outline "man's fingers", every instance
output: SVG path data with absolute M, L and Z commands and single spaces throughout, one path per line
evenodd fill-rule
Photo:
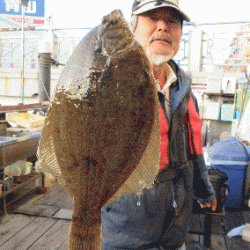
M 206 203 L 202 203 L 199 201 L 197 201 L 201 207 L 202 208 L 208 208 L 212 206 L 212 211 L 216 211 L 217 205 L 217 199 L 216 199 L 211 202 Z
M 198 202 L 202 209 L 203 208 L 210 207 L 210 203 L 203 203 L 199 201 Z
M 214 199 L 212 202 L 212 210 L 215 211 L 216 211 L 217 205 L 217 199 Z

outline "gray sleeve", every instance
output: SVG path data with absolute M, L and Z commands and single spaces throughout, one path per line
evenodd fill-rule
M 208 169 L 205 163 L 204 156 L 202 155 L 197 158 L 194 161 L 195 166 L 197 166 L 198 170 L 198 175 L 200 179 L 199 182 L 201 185 L 197 188 L 201 188 L 202 192 L 207 194 L 204 196 L 208 196 L 205 198 L 201 198 L 197 196 L 195 196 L 195 198 L 204 203 L 206 202 L 210 202 L 216 198 L 216 195 L 213 187 L 209 180 Z M 193 99 L 197 111 L 199 115 L 199 112 L 198 103 L 196 98 L 193 93 L 191 95 Z M 195 178 L 198 178 L 194 174 L 194 181 L 196 181 Z
M 196 196 L 195 198 L 204 203 L 206 202 L 210 202 L 216 198 L 216 195 L 213 187 L 210 181 L 208 173 L 208 169 L 205 163 L 205 161 L 203 155 L 195 159 L 195 164 L 198 168 L 200 183 L 201 181 L 202 185 L 200 185 L 200 189 L 203 186 L 204 188 L 203 193 L 205 193 L 206 198 L 202 197 L 203 198 Z M 194 183 L 196 178 L 198 177 L 194 175 Z M 202 190 L 198 190 L 200 191 Z

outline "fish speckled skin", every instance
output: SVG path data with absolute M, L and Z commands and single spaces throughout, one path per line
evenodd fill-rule
M 46 116 L 45 123 L 41 137 L 38 155 L 43 171 L 47 171 L 56 176 L 74 200 L 74 209 L 69 240 L 69 249 L 100 249 L 101 221 L 101 208 L 115 196 L 119 196 L 127 192 L 133 192 L 137 193 L 152 183 L 158 170 L 157 164 L 148 169 L 143 169 L 145 164 L 142 160 L 144 152 L 155 154 L 158 162 L 160 141 L 159 134 L 155 135 L 152 144 L 152 133 L 159 132 L 159 117 L 157 92 L 153 77 L 150 72 L 149 62 L 141 46 L 135 41 L 134 37 L 120 11 L 115 11 L 103 18 L 102 24 L 98 26 L 88 33 L 78 45 L 68 62 L 61 76 L 51 104 Z M 133 175 L 139 167 L 142 172 Z M 140 183 L 144 182 L 145 186 L 140 187 Z M 152 147 L 152 153 L 149 149 L 149 143 Z M 126 184 L 128 189 L 121 189 Z M 143 179 L 139 183 L 138 178 Z M 118 190 L 124 190 L 120 194 Z

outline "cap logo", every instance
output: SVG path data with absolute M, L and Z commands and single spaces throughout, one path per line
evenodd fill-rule
M 157 0 L 155 5 L 161 5 L 162 4 L 164 0 Z
M 172 1 L 160 0 L 156 0 L 156 2 L 155 6 L 160 5 L 164 3 L 168 3 L 168 4 L 177 6 L 178 8 L 178 0 L 176 1 Z

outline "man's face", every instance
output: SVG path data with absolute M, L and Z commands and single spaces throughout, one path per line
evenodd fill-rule
M 135 30 L 134 35 L 137 41 L 141 44 L 145 51 L 149 54 L 166 56 L 170 59 L 174 57 L 177 53 L 179 49 L 182 32 L 182 26 L 181 19 L 177 11 L 171 8 L 160 8 L 138 15 L 138 19 L 137 26 Z

